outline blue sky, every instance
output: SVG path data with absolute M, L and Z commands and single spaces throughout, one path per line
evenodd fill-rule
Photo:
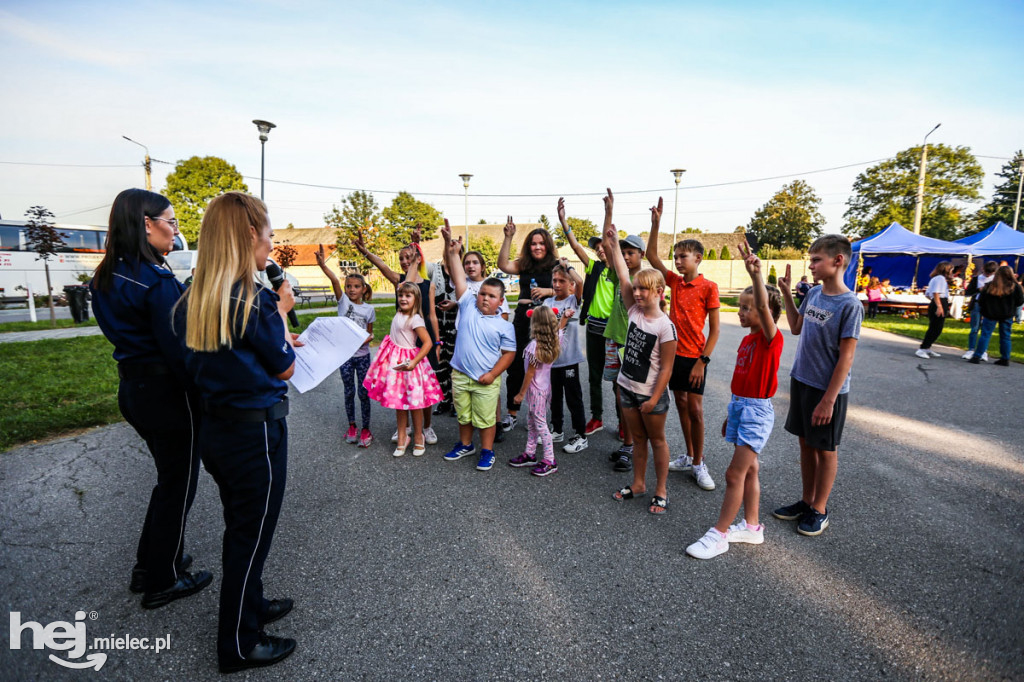
M 1024 146 L 1024 96 L 1017 87 L 1024 5 L 1012 2 L 776 3 L 456 2 L 292 3 L 13 3 L 0 7 L 0 82 L 6 104 L 0 108 L 0 161 L 126 166 L 115 168 L 75 168 L 0 164 L 0 215 L 18 219 L 31 204 L 45 204 L 67 223 L 101 223 L 116 192 L 143 183 L 140 149 L 121 139 L 124 134 L 148 145 L 153 158 L 172 161 L 199 154 L 225 157 L 245 175 L 259 177 L 260 152 L 254 117 L 277 123 L 267 145 L 267 178 L 341 187 L 412 191 L 440 208 L 456 224 L 464 220 L 460 172 L 471 172 L 470 220 L 500 221 L 510 212 L 523 223 L 554 212 L 555 197 L 484 197 L 488 194 L 532 195 L 671 188 L 670 168 L 688 168 L 680 194 L 679 225 L 723 232 L 743 223 L 790 178 L 712 188 L 699 186 L 810 171 L 885 158 L 917 143 L 937 122 L 943 123 L 929 141 L 970 146 L 986 168 L 986 198 L 1003 159 Z M 267 183 L 267 198 L 275 225 L 315 226 L 346 192 Z M 838 231 L 857 167 L 802 176 L 819 192 L 830 231 Z M 618 226 L 641 232 L 656 193 L 620 196 Z M 569 214 L 597 218 L 602 211 L 599 196 L 569 197 Z M 170 166 L 154 165 L 154 187 L 159 189 Z M 392 196 L 382 190 L 375 195 L 383 206 Z M 665 196 L 671 221 L 672 192 Z

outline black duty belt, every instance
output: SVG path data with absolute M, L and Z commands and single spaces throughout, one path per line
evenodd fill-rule
M 288 397 L 284 397 L 281 401 L 269 408 L 237 408 L 214 405 L 204 401 L 203 406 L 204 412 L 212 416 L 232 421 L 256 423 L 274 421 L 286 417 L 289 412 Z
M 159 363 L 118 363 L 118 374 L 120 379 L 129 380 L 134 380 L 156 376 L 172 375 L 173 373 L 170 367 L 165 364 Z

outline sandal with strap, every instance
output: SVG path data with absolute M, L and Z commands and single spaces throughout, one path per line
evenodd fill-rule
M 622 501 L 632 499 L 636 496 L 644 493 L 634 493 L 631 486 L 624 486 L 624 487 L 614 492 L 612 497 L 617 501 Z
M 666 498 L 655 495 L 651 500 L 648 512 L 655 515 L 665 514 L 667 511 L 667 506 L 668 502 Z

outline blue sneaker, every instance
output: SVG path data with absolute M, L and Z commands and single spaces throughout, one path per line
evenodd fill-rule
M 464 457 L 472 455 L 476 453 L 476 449 L 474 444 L 465 445 L 458 441 L 450 451 L 443 456 L 444 459 L 448 461 L 455 461 Z
M 495 460 L 495 454 L 493 450 L 481 449 L 481 453 L 476 468 L 481 471 L 488 471 L 493 467 Z
M 806 512 L 801 519 L 798 525 L 797 532 L 806 536 L 818 536 L 829 526 L 829 519 L 827 509 L 824 514 L 818 512 L 811 507 L 810 511 Z

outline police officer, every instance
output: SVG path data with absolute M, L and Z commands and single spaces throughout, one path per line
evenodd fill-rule
M 263 202 L 244 193 L 231 192 L 212 199 L 203 216 L 195 278 L 184 299 L 186 366 L 201 392 L 203 415 L 201 438 L 203 463 L 218 484 L 224 509 L 223 578 L 221 589 L 217 649 L 220 671 L 230 672 L 277 663 L 295 651 L 295 640 L 265 634 L 263 626 L 286 615 L 293 607 L 292 599 L 268 600 L 263 595 L 262 573 L 278 518 L 285 487 L 287 460 L 287 380 L 294 371 L 293 337 L 286 330 L 284 315 L 295 305 L 289 284 L 282 284 L 279 295 L 255 282 L 256 270 L 264 270 L 271 250 L 273 234 Z
M 199 468 L 197 440 L 200 422 L 197 395 L 185 373 L 184 348 L 171 331 L 171 311 L 184 289 L 164 263 L 163 254 L 171 250 L 178 231 L 173 208 L 165 196 L 139 189 L 127 189 L 116 197 L 110 214 L 105 254 L 90 283 L 94 314 L 106 338 L 114 345 L 119 377 L 118 403 L 122 415 L 146 442 L 156 465 L 157 485 L 153 488 L 138 547 L 129 587 L 132 592 L 145 592 L 140 605 L 154 609 L 202 590 L 213 578 L 209 571 L 187 572 L 193 558 L 183 552 L 186 520 L 195 495 Z

